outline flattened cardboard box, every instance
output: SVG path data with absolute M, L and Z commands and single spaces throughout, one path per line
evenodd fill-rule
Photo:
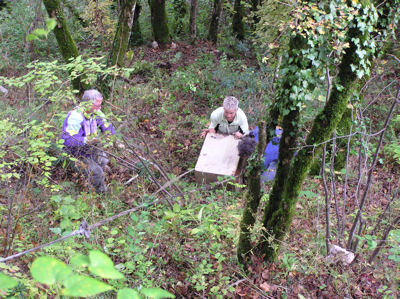
M 209 183 L 217 180 L 218 176 L 234 175 L 238 165 L 239 159 L 240 159 L 237 146 L 238 146 L 239 140 L 234 138 L 233 135 L 210 134 L 208 133 L 205 139 L 199 156 L 195 168 L 195 176 L 197 183 Z

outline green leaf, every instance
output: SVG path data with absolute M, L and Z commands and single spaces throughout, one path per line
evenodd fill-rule
M 48 32 L 48 31 L 42 28 L 37 28 L 39 29 L 36 29 L 32 32 L 38 36 L 47 36 Z
M 81 275 L 71 275 L 64 283 L 65 288 L 62 290 L 62 294 L 67 296 L 80 297 L 84 297 L 93 296 L 100 293 L 108 291 L 113 289 L 113 287 L 93 278 Z
M 203 211 L 205 207 L 203 206 L 200 210 L 198 214 L 198 218 L 197 216 L 199 222 L 201 222 L 203 213 Z
M 80 254 L 73 256 L 70 261 L 70 264 L 75 266 L 78 267 L 88 267 L 90 263 L 89 258 L 90 257 Z
M 89 252 L 89 258 L 90 262 L 89 269 L 90 272 L 103 278 L 114 279 L 123 279 L 124 277 L 121 273 L 116 270 L 112 261 L 107 255 L 99 251 L 95 250 Z
M 17 286 L 18 282 L 13 278 L 6 275 L 2 273 L 0 273 L 0 290 L 5 290 L 13 288 L 16 286 Z
M 400 229 L 396 229 L 398 230 L 392 230 L 390 234 L 393 239 L 397 242 L 400 242 Z
M 28 34 L 26 38 L 26 42 L 27 40 L 28 42 L 33 40 L 38 39 L 38 38 L 39 37 L 34 34 Z
M 54 29 L 56 27 L 57 23 L 56 19 L 52 18 L 51 18 L 47 20 L 46 19 L 46 24 L 48 31 L 50 31 Z
M 35 260 L 32 265 L 30 271 L 34 279 L 39 282 L 45 284 L 49 285 L 62 281 L 70 275 L 72 271 L 66 264 L 52 257 L 43 256 L 45 257 L 40 257 Z
M 124 289 L 120 289 L 117 294 L 117 299 L 142 299 L 143 297 L 135 290 L 128 288 L 122 288 Z
M 147 297 L 148 297 L 156 299 L 167 298 L 175 298 L 175 295 L 172 294 L 160 288 L 144 288 L 139 291 Z

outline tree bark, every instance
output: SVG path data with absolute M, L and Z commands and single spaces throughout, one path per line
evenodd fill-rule
M 117 28 L 111 50 L 108 66 L 112 66 L 117 65 L 120 67 L 124 66 L 124 59 L 128 46 L 135 8 L 136 0 L 119 0 L 120 10 L 119 14 L 119 18 Z
M 190 35 L 192 43 L 194 43 L 196 39 L 197 31 L 197 24 L 196 19 L 197 21 L 198 7 L 198 0 L 193 0 L 191 1 L 190 16 L 190 22 L 189 27 L 190 31 Z
M 137 0 L 135 9 L 134 14 L 133 21 L 130 38 L 129 41 L 129 48 L 131 49 L 142 44 L 143 42 L 143 38 L 140 26 L 139 19 L 140 14 L 142 7 L 140 0 Z
M 263 165 L 261 158 L 262 159 L 266 145 L 265 128 L 265 124 L 261 123 L 259 126 L 259 142 L 257 146 L 257 152 L 254 160 L 249 159 L 251 169 L 248 174 L 248 190 L 246 194 L 246 205 L 243 214 L 240 226 L 240 234 L 237 253 L 238 261 L 242 264 L 246 262 L 252 248 L 250 237 L 250 231 L 255 222 L 258 208 L 262 195 L 260 180 L 261 173 Z
M 154 38 L 161 46 L 165 45 L 170 43 L 169 31 L 168 26 L 165 5 L 165 0 L 148 0 L 150 8 L 151 14 L 151 22 L 153 30 Z
M 54 29 L 54 33 L 59 47 L 64 60 L 68 62 L 71 58 L 75 58 L 79 56 L 78 50 L 74 41 L 67 26 L 63 11 L 60 6 L 60 0 L 43 0 L 43 2 L 50 18 L 55 18 L 57 21 L 57 25 Z M 88 87 L 79 77 L 72 81 L 73 88 L 77 90 L 81 93 Z
M 215 44 L 217 43 L 219 22 L 222 14 L 222 10 L 224 2 L 224 0 L 214 0 L 213 12 L 210 23 L 208 38 L 210 40 Z
M 243 19 L 244 15 L 244 8 L 241 2 L 241 0 L 235 0 L 234 5 L 234 12 L 232 25 L 234 34 L 239 40 L 243 40 L 245 36 L 245 31 Z
M 124 67 L 124 62 L 125 54 L 128 48 L 129 39 L 132 25 L 136 2 L 136 0 L 118 0 L 119 14 L 119 18 L 116 31 L 108 61 L 106 66 L 113 66 Z M 99 79 L 98 86 L 102 93 L 107 100 L 110 96 L 111 87 L 110 86 L 110 76 L 108 76 Z

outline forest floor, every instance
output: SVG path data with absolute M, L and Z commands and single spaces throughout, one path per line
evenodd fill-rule
M 98 232 L 96 239 L 89 247 L 99 246 L 107 252 L 128 278 L 130 285 L 139 286 L 155 284 L 182 298 L 395 298 L 400 290 L 400 277 L 397 264 L 387 258 L 390 253 L 383 249 L 372 265 L 366 261 L 373 250 L 366 244 L 358 251 L 357 261 L 349 266 L 327 261 L 325 242 L 325 199 L 323 183 L 320 177 L 310 177 L 304 184 L 290 231 L 282 246 L 281 252 L 276 263 L 265 264 L 261 258 L 254 255 L 245 270 L 236 264 L 236 248 L 239 223 L 244 204 L 244 189 L 237 191 L 229 190 L 225 187 L 215 187 L 211 190 L 203 190 L 194 184 L 194 174 L 191 172 L 178 180 L 177 188 L 184 190 L 176 196 L 172 209 L 167 205 L 144 210 L 127 220 L 120 220 L 111 228 Z M 209 43 L 201 41 L 195 45 L 178 43 L 175 49 L 155 49 L 145 46 L 133 50 L 131 65 L 139 69 L 127 81 L 116 87 L 124 90 L 109 103 L 114 114 L 127 116 L 118 126 L 128 142 L 125 149 L 113 153 L 128 161 L 138 163 L 139 159 L 127 150 L 135 150 L 130 143 L 145 149 L 140 151 L 148 161 L 158 162 L 160 167 L 173 179 L 193 169 L 203 141 L 199 136 L 202 129 L 206 128 L 211 111 L 220 105 L 229 88 L 220 93 L 208 91 L 225 80 L 218 76 L 224 72 L 246 73 L 246 68 L 254 67 L 252 57 L 241 56 L 242 66 L 229 65 L 229 60 L 238 56 L 224 54 Z M 91 220 L 100 219 L 113 213 L 140 204 L 152 197 L 159 188 L 147 176 L 134 181 L 134 186 L 123 186 L 133 176 L 132 171 L 111 159 L 111 169 L 108 179 L 110 193 L 105 199 L 81 194 L 79 199 L 88 206 L 76 206 L 91 214 Z M 365 219 L 376 219 L 389 202 L 400 173 L 400 167 L 381 163 L 377 166 L 374 176 L 374 187 L 370 190 Z M 348 215 L 345 227 L 348 232 L 356 205 L 353 195 L 357 193 L 356 159 L 350 161 L 352 169 L 347 190 L 348 201 L 344 208 Z M 51 238 L 51 232 L 47 228 L 47 236 L 39 220 L 31 219 L 20 223 L 37 228 L 29 244 L 41 243 L 41 236 Z M 83 247 L 73 242 L 66 242 L 64 247 L 47 251 L 48 254 L 69 255 Z M 40 212 L 43 218 L 49 216 L 48 228 L 58 225 L 63 218 L 51 216 L 55 208 L 53 204 Z M 245 109 L 253 126 L 262 108 L 257 101 L 250 109 Z M 77 179 L 59 169 L 54 171 L 52 178 L 59 182 Z M 26 271 L 32 258 L 25 258 L 12 263 Z M 343 199 L 342 179 L 338 173 L 336 196 Z M 255 241 L 262 231 L 259 223 L 253 230 Z M 225 64 L 220 71 L 210 74 L 214 64 Z M 332 226 L 337 226 L 334 219 L 335 205 L 331 202 Z M 20 248 L 29 246 L 20 235 Z M 69 219 L 73 223 L 82 218 L 82 214 Z M 267 202 L 267 195 L 263 200 L 260 211 Z M 156 78 L 155 72 L 162 73 L 161 79 Z M 31 198 L 32 207 L 36 205 L 35 198 Z M 115 231 L 110 239 L 109 230 Z M 272 186 L 266 185 L 264 190 L 269 190 Z M 154 167 L 150 167 L 160 179 Z

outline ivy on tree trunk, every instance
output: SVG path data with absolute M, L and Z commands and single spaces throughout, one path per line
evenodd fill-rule
M 298 153 L 289 171 L 288 177 L 284 185 L 284 190 L 280 193 L 274 206 L 270 207 L 267 214 L 265 215 L 263 224 L 266 231 L 266 235 L 262 241 L 265 241 L 262 246 L 264 257 L 267 261 L 272 261 L 276 259 L 280 245 L 291 224 L 292 219 L 300 190 L 310 167 L 315 153 L 321 150 L 321 144 L 330 137 L 341 119 L 346 109 L 349 99 L 354 92 L 359 90 L 359 81 L 357 75 L 352 69 L 352 65 L 359 66 L 361 63 L 360 58 L 357 53 L 357 46 L 353 43 L 358 40 L 360 45 L 367 48 L 370 43 L 364 43 L 370 36 L 366 33 L 364 34 L 358 30 L 355 23 L 349 31 L 350 47 L 345 50 L 345 53 L 339 66 L 338 74 L 330 96 L 323 109 L 315 118 L 311 131 L 306 139 L 306 144 Z M 363 63 L 372 58 L 367 56 L 364 59 Z M 267 238 L 272 235 L 274 238 Z
M 248 160 L 250 169 L 248 172 L 248 190 L 246 194 L 246 202 L 245 207 L 240 225 L 240 234 L 237 253 L 238 261 L 243 264 L 247 261 L 247 258 L 252 248 L 250 240 L 250 231 L 255 222 L 258 208 L 262 195 L 260 180 L 261 173 L 263 165 L 262 159 L 266 145 L 265 130 L 265 124 L 262 122 L 259 126 L 259 142 L 257 146 L 257 150 Z

